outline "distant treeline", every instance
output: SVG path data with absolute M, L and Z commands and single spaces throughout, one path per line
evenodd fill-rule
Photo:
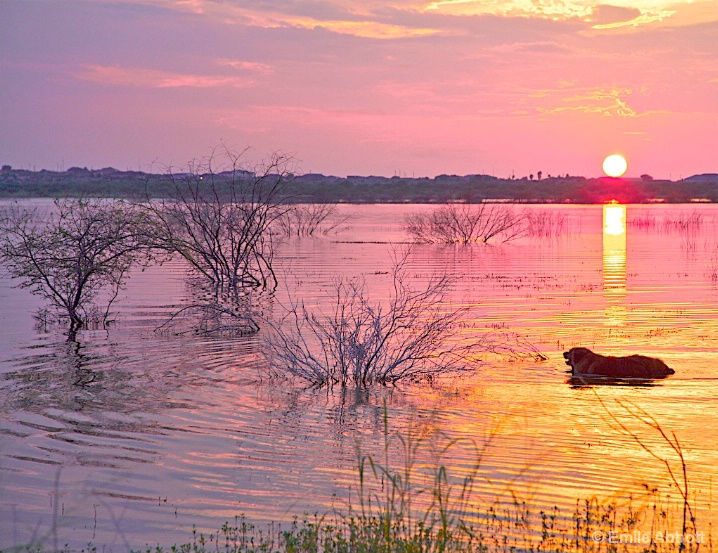
M 441 175 L 434 178 L 381 177 L 377 176 L 349 176 L 344 178 L 319 174 L 291 175 L 286 188 L 286 201 L 297 203 L 408 203 L 480 202 L 487 200 L 506 200 L 531 203 L 602 203 L 611 200 L 627 203 L 645 203 L 657 201 L 684 203 L 695 201 L 718 202 L 718 174 L 697 175 L 680 181 L 657 180 L 645 174 L 640 179 L 588 178 L 567 175 L 558 177 L 550 176 L 539 179 L 503 179 L 487 175 Z M 173 188 L 173 180 L 182 175 L 153 174 L 136 171 L 122 171 L 111 168 L 92 170 L 74 167 L 62 172 L 44 170 L 34 171 L 13 169 L 6 165 L 0 171 L 0 198 L 61 197 L 110 197 L 135 199 L 169 197 Z M 251 172 L 235 171 L 207 175 L 218 182 L 240 178 L 254 178 Z

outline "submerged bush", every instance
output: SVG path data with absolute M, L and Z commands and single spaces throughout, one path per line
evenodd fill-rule
M 337 204 L 298 204 L 287 208 L 277 221 L 277 226 L 280 233 L 289 236 L 312 236 L 318 233 L 327 234 L 340 231 L 342 226 L 349 220 L 349 216 L 340 216 L 337 212 Z
M 231 298 L 243 296 L 247 290 L 276 289 L 277 282 L 272 263 L 275 251 L 270 230 L 285 211 L 282 202 L 287 181 L 290 177 L 290 158 L 276 154 L 252 171 L 247 171 L 240 166 L 241 156 L 225 149 L 224 155 L 217 158 L 213 155 L 206 159 L 189 163 L 187 171 L 176 175 L 169 172 L 170 197 L 146 202 L 145 208 L 153 219 L 155 247 L 184 258 L 193 272 L 216 297 Z
M 493 239 L 504 242 L 518 238 L 525 233 L 525 214 L 516 210 L 511 205 L 483 203 L 479 204 L 447 205 L 435 209 L 428 213 L 415 213 L 405 216 L 404 227 L 415 241 L 425 243 L 452 243 L 467 244 L 479 242 L 485 243 Z
M 431 278 L 424 289 L 416 290 L 408 285 L 404 269 L 405 255 L 394 267 L 390 275 L 391 296 L 386 304 L 370 302 L 363 280 L 339 279 L 332 291 L 332 303 L 329 312 L 310 312 L 302 302 L 293 302 L 283 320 L 273 325 L 266 339 L 268 358 L 274 371 L 299 377 L 316 386 L 387 384 L 403 378 L 418 378 L 467 369 L 474 363 L 467 355 L 475 344 L 467 345 L 457 340 L 457 325 L 465 309 L 446 310 L 444 300 L 451 280 L 446 275 Z
M 564 231 L 566 224 L 566 217 L 564 213 L 545 210 L 527 212 L 525 219 L 525 229 L 528 236 L 539 238 L 554 238 L 560 236 Z
M 51 212 L 45 216 L 36 210 L 13 206 L 0 218 L 0 260 L 11 277 L 18 279 L 20 286 L 45 299 L 53 310 L 40 315 L 46 322 L 55 317 L 69 322 L 69 338 L 73 341 L 78 330 L 93 322 L 104 325 L 108 318 L 110 308 L 122 288 L 132 265 L 147 262 L 151 243 L 151 226 L 146 216 L 138 209 L 118 199 L 57 199 Z M 102 307 L 94 303 L 102 291 L 107 291 L 109 298 Z

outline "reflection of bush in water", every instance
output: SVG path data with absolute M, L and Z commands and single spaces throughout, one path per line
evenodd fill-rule
M 128 425 L 138 431 L 152 431 L 140 417 L 145 414 L 160 413 L 168 409 L 193 407 L 176 398 L 181 389 L 185 394 L 193 387 L 201 387 L 207 380 L 194 372 L 201 369 L 203 358 L 229 356 L 235 352 L 213 350 L 213 343 L 196 342 L 180 343 L 173 341 L 169 344 L 160 340 L 141 344 L 126 342 L 126 349 L 119 343 L 106 344 L 52 343 L 39 347 L 35 345 L 25 357 L 17 356 L 13 362 L 15 370 L 5 373 L 1 391 L 5 397 L 3 401 L 6 411 L 28 411 L 34 413 L 44 413 L 51 408 L 64 413 L 78 412 L 107 428 Z M 145 352 L 149 347 L 156 356 L 158 347 L 162 349 L 162 364 L 148 362 Z M 240 356 L 248 354 L 240 346 L 236 354 Z
M 226 337 L 240 337 L 256 334 L 260 329 L 260 321 L 267 318 L 272 309 L 274 290 L 261 290 L 243 289 L 232 295 L 217 295 L 213 288 L 200 279 L 190 276 L 186 279 L 187 297 L 180 305 L 172 306 L 171 313 L 154 328 L 156 334 L 180 336 L 187 335 Z
M 17 369 L 5 375 L 7 397 L 6 404 L 11 410 L 20 409 L 32 412 L 44 412 L 48 409 L 56 409 L 63 412 L 79 412 L 100 417 L 106 412 L 129 414 L 136 412 L 153 412 L 167 407 L 167 392 L 173 389 L 169 381 L 158 383 L 155 379 L 157 375 L 150 375 L 148 371 L 138 371 L 130 365 L 127 358 L 122 358 L 102 347 L 87 347 L 75 342 L 48 344 L 39 352 L 34 352 L 15 361 Z M 112 426 L 111 420 L 101 422 Z

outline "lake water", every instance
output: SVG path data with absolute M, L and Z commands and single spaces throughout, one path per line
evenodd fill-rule
M 433 382 L 340 391 L 308 389 L 304 383 L 271 380 L 263 370 L 262 337 L 218 338 L 153 332 L 188 296 L 182 263 L 172 262 L 134 273 L 115 305 L 116 321 L 109 331 L 81 331 L 77 344 L 68 344 L 60 331 L 42 332 L 34 328 L 33 313 L 43 302 L 2 277 L 0 291 L 0 549 L 34 540 L 80 547 L 90 542 L 110 550 L 190 541 L 192 529 L 213 533 L 239 513 L 258 523 L 291 520 L 295 515 L 343 509 L 356 484 L 356 452 L 375 455 L 382 451 L 384 405 L 392 431 L 406 434 L 419 427 L 435 446 L 451 438 L 471 440 L 484 447 L 476 499 L 517 498 L 538 509 L 557 507 L 569 517 L 581 498 L 626 501 L 656 486 L 662 496 L 677 497 L 665 464 L 645 451 L 626 429 L 677 471 L 681 464 L 660 433 L 627 412 L 643 410 L 681 441 L 701 526 L 718 520 L 711 507 L 712 484 L 718 474 L 718 205 L 627 206 L 625 231 L 606 225 L 603 206 L 527 206 L 562 224 L 558 235 L 526 237 L 506 244 L 461 246 L 413 245 L 407 263 L 407 279 L 417 289 L 433 274 L 447 272 L 456 278 L 446 305 L 470 308 L 461 330 L 469 336 L 517 332 L 547 357 L 546 361 L 489 358 L 473 372 Z M 372 300 L 387 300 L 392 250 L 409 240 L 401 225 L 404 214 L 432 206 L 361 205 L 340 207 L 351 219 L 348 229 L 334 235 L 289 239 L 280 246 L 275 265 L 282 284 L 269 313 L 278 315 L 290 294 L 313 309 L 326 305 L 337 276 L 363 277 Z M 612 356 L 639 353 L 662 358 L 677 374 L 652 386 L 571 386 L 561 352 L 582 345 Z M 459 444 L 441 458 L 453 474 L 461 475 L 474 460 L 472 448 Z M 680 222 L 697 213 L 701 224 L 681 228 Z

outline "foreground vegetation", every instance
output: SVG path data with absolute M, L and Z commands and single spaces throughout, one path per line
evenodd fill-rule
M 537 509 L 510 492 L 503 497 L 487 499 L 479 487 L 485 476 L 482 472 L 482 460 L 492 441 L 491 434 L 481 443 L 469 438 L 455 439 L 411 423 L 403 434 L 390 432 L 386 407 L 383 415 L 384 439 L 379 452 L 372 456 L 358 451 L 355 485 L 346 504 L 327 514 L 296 518 L 290 523 L 274 523 L 260 527 L 242 516 L 224 524 L 218 532 L 209 534 L 194 531 L 191 541 L 166 548 L 160 545 L 148 545 L 137 552 L 234 553 L 462 553 L 466 552 L 493 553 L 616 553 L 620 552 L 665 553 L 694 553 L 713 550 L 710 526 L 702 529 L 698 524 L 683 451 L 674 434 L 663 430 L 656 420 L 631 404 L 617 402 L 618 409 L 607 411 L 613 429 L 627 434 L 660 465 L 664 465 L 669 474 L 670 486 L 644 484 L 643 488 L 604 500 L 595 497 L 579 498 L 570 513 L 557 508 Z M 72 551 L 70 547 L 58 548 L 55 526 L 47 535 L 7 551 L 49 551 L 48 544 L 54 543 L 53 550 Z M 473 460 L 457 468 L 451 459 L 458 449 L 463 449 Z M 97 551 L 99 547 L 89 544 L 83 551 Z M 659 454 L 667 444 L 670 453 Z M 680 498 L 674 497 L 677 487 Z
M 683 450 L 675 434 L 665 431 L 655 418 L 634 405 L 620 401 L 608 408 L 598 396 L 615 431 L 626 434 L 667 471 L 671 485 L 662 492 L 660 486 L 644 485 L 643 493 L 628 493 L 619 499 L 579 498 L 572 513 L 561 512 L 559 507 L 539 511 L 510 493 L 508 499 L 482 500 L 478 487 L 482 479 L 482 460 L 493 439 L 489 434 L 481 444 L 472 439 L 458 440 L 436 434 L 410 424 L 406 434 L 390 433 L 386 408 L 384 412 L 384 450 L 375 456 L 358 454 L 357 485 L 347 507 L 328 515 L 297 519 L 285 528 L 274 523 L 262 531 L 242 517 L 224 525 L 220 532 L 206 536 L 195 532 L 193 542 L 172 546 L 171 551 L 196 552 L 222 551 L 234 553 L 298 552 L 315 553 L 423 553 L 476 552 L 485 553 L 548 552 L 563 553 L 674 552 L 683 553 L 712 552 L 712 532 L 700 530 L 689 490 L 689 478 Z M 451 469 L 447 464 L 458 447 L 472 451 L 474 462 L 460 469 Z M 651 436 L 659 439 L 659 447 L 647 445 Z M 161 546 L 146 548 L 146 553 L 164 551 Z M 670 453 L 663 455 L 656 451 L 666 445 Z M 425 454 L 428 450 L 433 456 L 427 461 Z

